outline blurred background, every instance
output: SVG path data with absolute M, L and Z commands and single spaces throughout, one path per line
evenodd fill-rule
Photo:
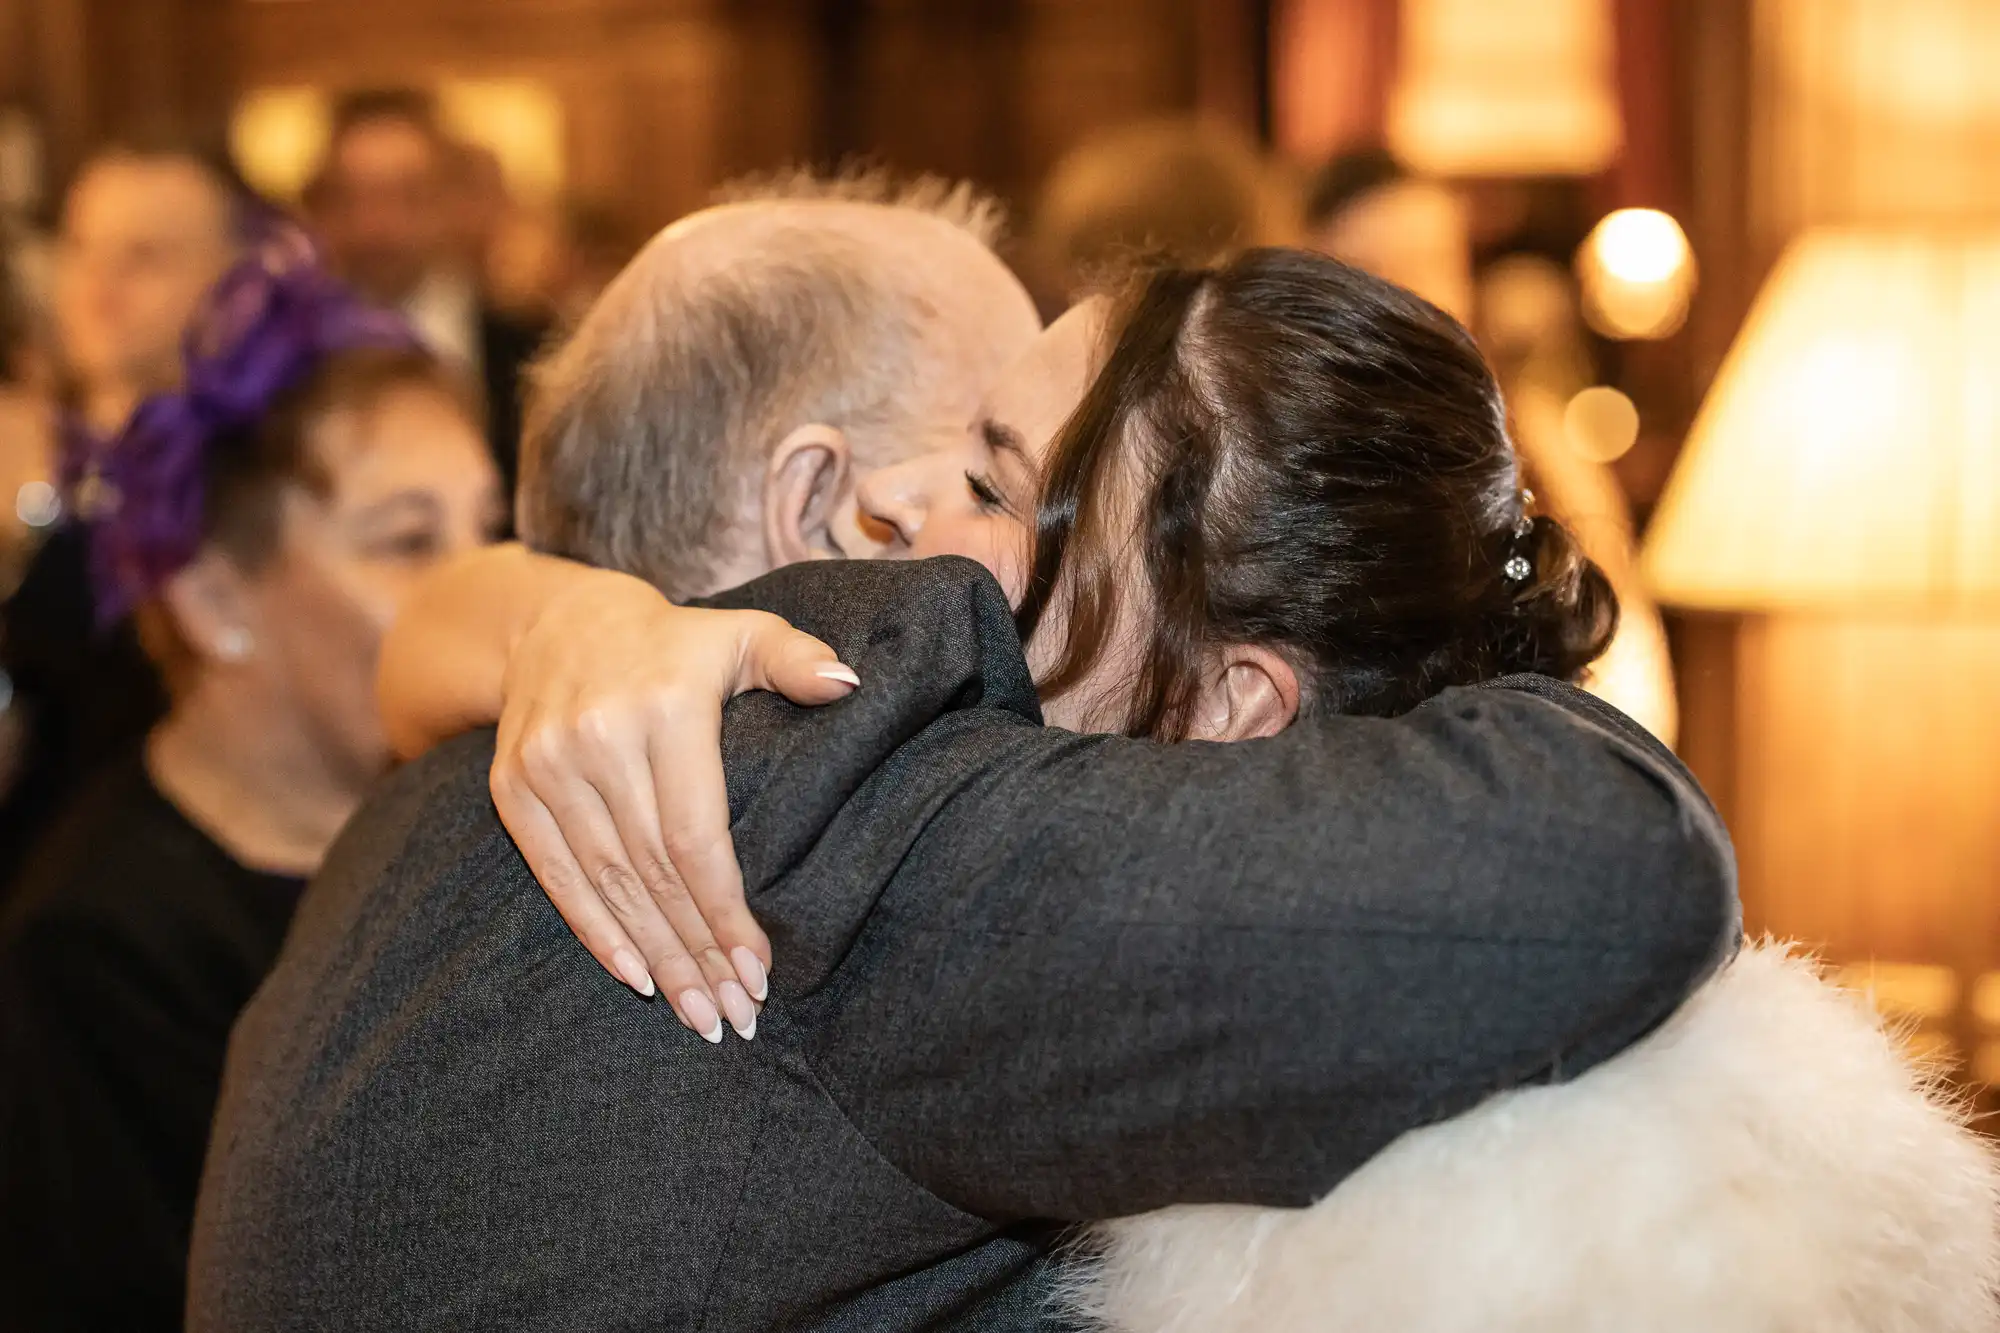
M 1978 1084 L 2000 1083 L 2000 80 L 2000 3 L 1987 0 L 103 0 L 0 0 L 0 222 L 9 279 L 0 317 L 0 589 L 58 516 L 47 402 L 66 365 L 51 277 L 69 180 L 104 144 L 170 132 L 220 143 L 255 189 L 320 225 L 358 283 L 449 330 L 452 300 L 477 303 L 484 330 L 560 328 L 649 236 L 739 174 L 857 160 L 975 180 L 1007 201 L 1015 223 L 1006 254 L 1053 313 L 1102 254 L 1123 244 L 1273 241 L 1316 245 L 1410 285 L 1468 321 L 1500 371 L 1538 493 L 1589 536 L 1635 606 L 1636 646 L 1603 669 L 1605 690 L 1678 746 L 1720 805 L 1738 843 L 1749 928 L 1810 940 L 1914 1026 L 1914 1039 Z M 489 339 L 480 349 L 490 373 L 513 354 Z

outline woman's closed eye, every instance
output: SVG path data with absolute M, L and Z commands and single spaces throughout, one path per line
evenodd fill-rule
M 964 473 L 968 487 L 982 510 L 988 513 L 1012 513 L 1012 507 L 995 482 L 990 477 L 978 472 L 969 470 Z

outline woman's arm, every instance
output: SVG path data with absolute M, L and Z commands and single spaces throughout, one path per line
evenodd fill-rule
M 644 994 L 661 985 L 683 1023 L 717 1041 L 723 1015 L 741 1032 L 752 1030 L 771 961 L 769 941 L 748 910 L 730 835 L 718 739 L 722 704 L 744 690 L 769 689 L 803 705 L 843 698 L 859 681 L 823 643 L 764 613 L 677 608 L 643 580 L 538 554 L 511 543 L 472 553 L 441 568 L 410 598 L 385 639 L 377 681 L 385 728 L 397 753 L 410 757 L 457 733 L 499 723 L 492 789 L 497 810 L 558 909 L 603 966 Z M 617 691 L 589 689 L 595 667 L 606 661 L 637 664 Z
M 854 940 L 825 926 L 829 911 L 869 916 L 867 961 L 818 1012 L 812 1055 L 820 1076 L 883 1155 L 945 1199 L 983 1216 L 1088 1218 L 1195 1200 L 1304 1205 L 1394 1138 L 1525 1081 L 1572 1076 L 1625 1048 L 1662 1020 L 1730 951 L 1738 934 L 1733 863 L 1721 825 L 1685 770 L 1622 716 L 1557 683 L 1525 677 L 1512 688 L 1451 691 L 1401 719 L 1310 717 L 1273 741 L 1168 747 L 1038 728 L 1033 689 L 998 585 L 962 561 L 792 568 L 744 592 L 827 635 L 872 683 L 841 709 L 798 715 L 752 699 L 735 704 L 726 749 L 741 788 L 737 824 L 761 911 L 788 942 L 786 984 L 820 997 Z M 717 723 L 707 714 L 629 779 L 666 805 L 685 766 L 715 752 Z M 585 663 L 581 687 L 612 703 L 661 662 L 608 649 Z M 591 746 L 551 720 L 539 725 L 549 754 L 587 756 Z M 868 907 L 893 886 L 890 910 Z
M 537 555 L 515 542 L 482 548 L 450 562 L 429 575 L 408 600 L 384 640 L 377 675 L 378 699 L 388 740 L 398 757 L 410 759 L 455 735 L 501 720 L 504 682 L 510 655 L 539 614 L 569 591 L 625 576 L 590 570 L 567 561 Z

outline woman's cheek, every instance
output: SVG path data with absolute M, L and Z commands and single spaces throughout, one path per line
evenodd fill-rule
M 927 523 L 910 550 L 913 559 L 950 555 L 972 559 L 990 571 L 1005 591 L 1011 605 L 1019 606 L 1026 586 L 1028 536 L 1024 526 L 1012 518 L 981 515 Z

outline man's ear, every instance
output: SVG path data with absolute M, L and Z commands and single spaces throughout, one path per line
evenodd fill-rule
M 851 450 L 843 431 L 821 422 L 797 426 L 780 441 L 768 464 L 762 495 L 762 529 L 772 568 L 802 561 L 840 557 L 843 553 L 830 532 L 831 520 L 852 486 Z
M 241 571 L 226 556 L 211 548 L 200 553 L 193 561 L 172 576 L 161 590 L 161 597 L 188 649 L 207 662 L 239 663 L 254 650 L 259 624 L 256 602 Z
M 1223 650 L 1216 668 L 1208 677 L 1196 704 L 1188 739 L 1234 741 L 1278 735 L 1295 720 L 1299 707 L 1299 687 L 1296 672 L 1280 654 L 1261 646 L 1233 645 Z

